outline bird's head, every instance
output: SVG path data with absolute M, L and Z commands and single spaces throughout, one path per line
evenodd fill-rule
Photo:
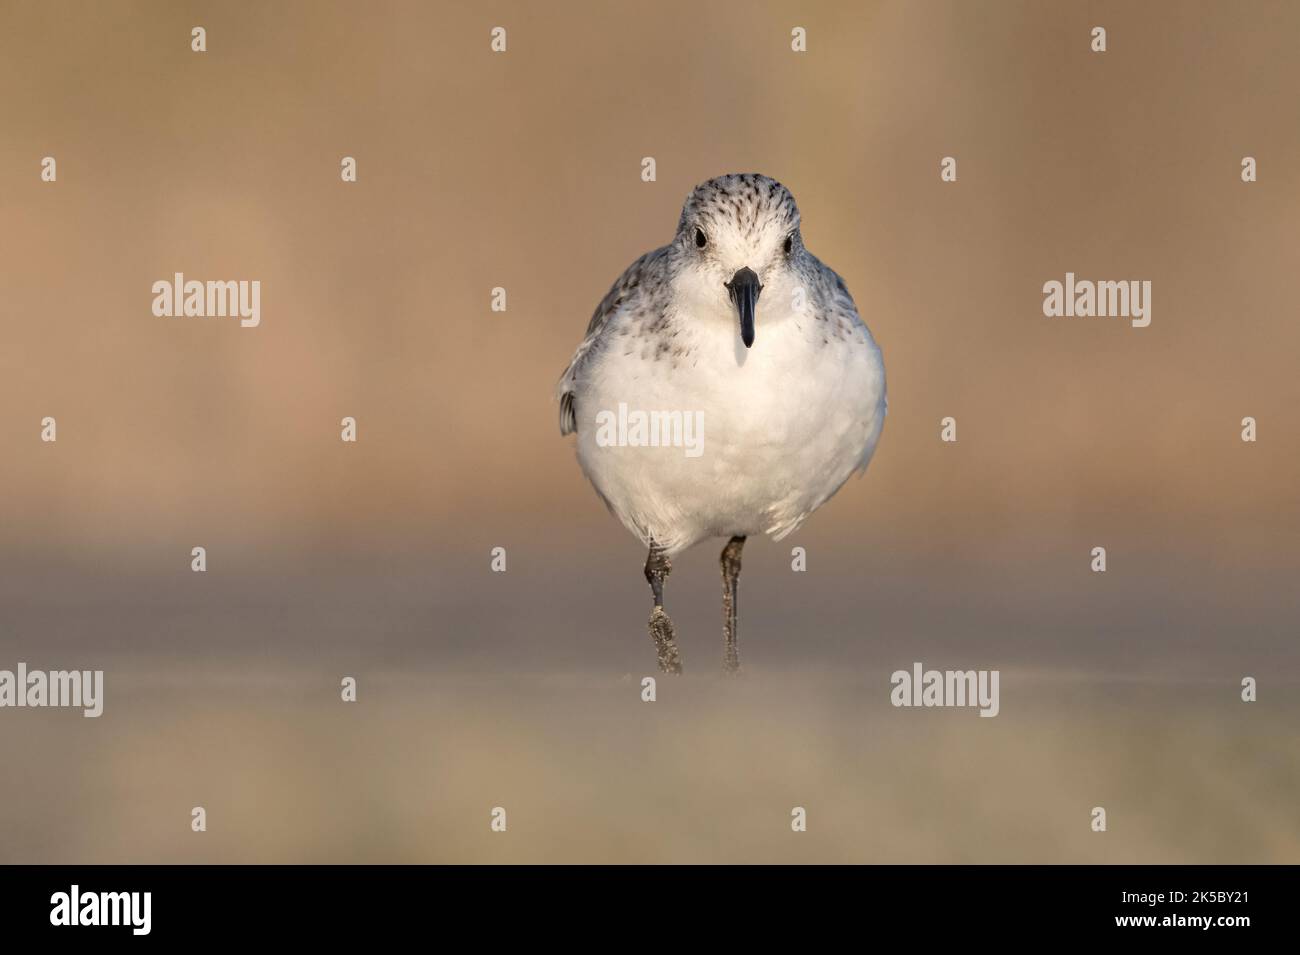
M 800 215 L 792 193 L 777 181 L 759 174 L 728 174 L 700 184 L 686 198 L 675 239 L 679 263 L 678 283 L 695 308 L 705 314 L 724 315 L 733 322 L 746 349 L 754 344 L 760 294 L 766 302 L 789 301 L 789 294 L 800 284 L 796 275 L 805 252 L 799 232 Z

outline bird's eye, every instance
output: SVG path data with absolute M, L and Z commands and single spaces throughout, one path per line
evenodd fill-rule
M 707 244 L 707 238 L 703 230 L 697 227 L 694 236 L 694 240 L 697 247 L 703 249 Z
M 793 247 L 793 232 L 792 234 L 787 235 L 784 241 L 783 248 L 784 252 L 787 256 L 791 254 Z

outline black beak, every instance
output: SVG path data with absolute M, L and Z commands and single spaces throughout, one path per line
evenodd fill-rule
M 746 348 L 752 346 L 755 335 L 755 314 L 756 304 L 762 289 L 757 274 L 747 267 L 743 267 L 736 272 L 731 281 L 724 284 L 738 310 L 742 340 Z

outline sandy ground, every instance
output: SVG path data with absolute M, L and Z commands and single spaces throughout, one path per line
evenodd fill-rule
M 792 574 L 779 546 L 755 545 L 741 580 L 742 678 L 722 676 L 719 585 L 713 554 L 694 550 L 679 560 L 668 590 L 688 672 L 658 679 L 656 702 L 641 701 L 641 679 L 657 674 L 645 622 L 649 600 L 633 546 L 619 563 L 603 552 L 546 554 L 520 541 L 503 576 L 438 555 L 266 567 L 257 575 L 84 564 L 69 556 L 8 567 L 0 582 L 8 626 L 0 637 L 0 666 L 104 668 L 105 714 L 88 720 L 75 710 L 0 710 L 0 862 L 1031 862 L 1294 863 L 1300 860 L 1300 688 L 1283 587 L 1256 574 L 1198 589 L 1149 577 L 1051 589 L 1043 580 L 971 564 L 943 575 L 945 587 L 926 591 L 918 574 L 861 572 L 875 557 L 855 561 L 814 546 L 809 574 Z M 1000 669 L 1000 714 L 991 720 L 970 709 L 893 708 L 889 674 L 918 660 L 928 667 Z M 342 703 L 338 684 L 345 675 L 358 679 L 358 702 Z M 1259 680 L 1258 702 L 1240 702 L 1241 676 Z M 207 809 L 208 832 L 190 831 L 192 807 Z M 1092 807 L 1106 808 L 1108 832 L 1090 831 Z M 790 831 L 793 807 L 807 809 L 807 832 Z M 490 831 L 492 808 L 506 808 L 507 832 Z
M 989 720 L 970 710 L 897 710 L 888 703 L 888 674 L 749 669 L 740 682 L 709 674 L 660 681 L 657 702 L 640 701 L 640 675 L 389 673 L 362 675 L 358 703 L 339 702 L 333 672 L 266 672 L 209 671 L 200 681 L 177 670 L 112 681 L 105 716 L 93 721 L 69 711 L 10 711 L 0 740 L 0 862 L 956 862 L 1295 863 L 1300 856 L 1296 803 L 1300 707 L 1275 701 L 1241 704 L 1232 686 L 1193 683 L 1111 682 L 1003 672 L 1001 715 Z M 1107 808 L 1108 832 L 1089 831 L 1093 806 Z M 208 832 L 190 832 L 190 809 L 207 809 Z M 807 809 L 807 832 L 790 831 L 794 806 Z M 506 808 L 507 832 L 490 831 L 491 810 Z

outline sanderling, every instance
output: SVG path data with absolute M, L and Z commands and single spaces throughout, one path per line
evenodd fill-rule
M 867 468 L 887 414 L 883 358 L 841 278 L 804 248 L 795 198 L 782 184 L 758 174 L 731 174 L 702 183 L 687 196 L 673 242 L 634 261 L 596 308 L 584 338 L 558 384 L 561 434 L 576 432 L 579 465 L 609 508 L 649 549 L 644 571 L 655 599 L 649 625 L 662 671 L 682 671 L 673 624 L 663 609 L 663 586 L 674 556 L 707 537 L 729 537 L 722 553 L 725 670 L 737 671 L 737 587 L 745 538 L 761 532 L 779 540 L 794 531 L 854 473 Z M 699 421 L 699 454 L 683 453 L 681 422 Z

